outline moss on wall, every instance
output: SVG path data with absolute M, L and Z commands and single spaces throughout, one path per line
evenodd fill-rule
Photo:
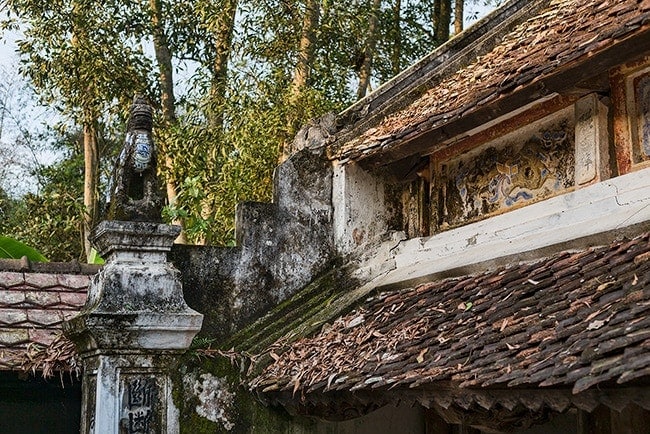
M 312 432 L 316 422 L 303 418 L 293 418 L 282 409 L 267 407 L 242 385 L 240 369 L 225 357 L 207 358 L 200 358 L 195 354 L 187 354 L 181 369 L 173 376 L 174 390 L 173 397 L 175 405 L 179 408 L 181 415 L 180 419 L 181 433 L 193 434 L 212 433 L 285 433 L 295 434 Z
M 206 338 L 196 339 L 197 348 L 188 352 L 180 364 L 181 368 L 173 375 L 175 405 L 179 408 L 182 433 L 288 433 L 295 434 L 316 432 L 318 424 L 312 419 L 290 416 L 284 409 L 268 407 L 245 386 L 244 381 L 263 369 L 272 360 L 264 351 L 280 338 L 286 339 L 287 343 L 318 330 L 326 322 L 351 309 L 359 300 L 363 300 L 367 294 L 356 289 L 360 283 L 350 277 L 347 268 L 338 266 L 335 260 L 327 271 L 291 298 L 276 307 L 266 315 L 225 342 L 212 341 Z M 215 345 L 223 351 L 201 351 L 207 347 Z M 255 358 L 255 364 L 251 366 L 251 358 Z

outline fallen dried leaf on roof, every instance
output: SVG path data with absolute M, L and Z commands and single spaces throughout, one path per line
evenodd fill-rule
M 365 388 L 409 388 L 452 379 L 463 387 L 512 386 L 546 384 L 571 387 L 595 364 L 608 367 L 594 383 L 581 383 L 581 387 L 594 387 L 600 381 L 631 381 L 650 369 L 650 357 L 643 359 L 625 358 L 615 364 L 609 360 L 624 351 L 646 353 L 650 348 L 650 292 L 637 289 L 650 283 L 650 261 L 634 265 L 634 258 L 650 250 L 650 236 L 645 234 L 635 239 L 618 241 L 608 246 L 558 254 L 537 262 L 517 264 L 481 274 L 434 281 L 412 289 L 388 292 L 367 299 L 361 308 L 332 322 L 331 327 L 310 338 L 303 338 L 288 346 L 262 374 L 250 381 L 251 388 L 276 386 L 271 390 L 310 393 L 331 388 L 335 390 L 361 390 Z M 598 292 L 593 290 L 604 281 L 630 282 L 635 276 L 638 282 L 636 286 L 609 285 Z M 458 299 L 471 298 L 473 315 L 459 308 Z M 539 285 L 517 285 L 511 290 L 503 282 L 538 280 Z M 362 314 L 365 320 L 353 329 L 345 326 Z M 572 267 L 572 279 L 560 278 L 567 267 Z M 400 306 L 399 314 L 383 317 L 394 306 Z M 598 352 L 588 353 L 588 348 L 598 348 Z

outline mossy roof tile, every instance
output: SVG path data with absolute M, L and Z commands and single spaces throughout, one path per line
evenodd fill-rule
M 331 158 L 341 159 L 361 159 L 381 153 L 397 145 L 408 146 L 409 139 L 428 129 L 442 127 L 447 123 L 472 113 L 484 105 L 514 93 L 523 87 L 542 80 L 583 59 L 587 59 L 603 49 L 610 48 L 626 38 L 644 33 L 649 29 L 650 13 L 646 1 L 630 0 L 621 0 L 614 2 L 603 2 L 599 0 L 552 0 L 548 7 L 505 34 L 492 50 L 468 61 L 466 66 L 429 83 L 429 89 L 404 108 L 383 117 L 378 125 L 360 132 L 344 143 L 335 142 L 330 151 Z M 392 82 L 399 83 L 399 77 Z M 423 61 L 431 61 L 429 56 Z

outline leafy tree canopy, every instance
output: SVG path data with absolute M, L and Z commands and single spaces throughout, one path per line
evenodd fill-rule
M 56 106 L 72 131 L 80 131 L 74 141 L 68 136 L 65 158 L 36 173 L 43 183 L 38 194 L 29 194 L 16 202 L 0 197 L 0 210 L 11 217 L 11 233 L 43 248 L 45 254 L 56 260 L 83 257 L 80 245 L 97 218 L 110 162 L 123 135 L 125 114 L 135 91 L 147 94 L 159 110 L 154 133 L 161 149 L 159 169 L 166 182 L 169 203 L 163 214 L 169 221 L 182 224 L 186 241 L 228 245 L 234 241 L 234 205 L 243 200 L 270 201 L 272 172 L 285 147 L 301 124 L 328 111 L 339 111 L 445 41 L 453 23 L 455 31 L 462 29 L 462 20 L 453 20 L 472 12 L 463 6 L 477 4 L 480 0 L 354 0 L 346 2 L 327 0 L 221 0 L 124 2 L 113 0 L 8 0 L 9 18 L 1 22 L 4 28 L 19 26 L 24 34 L 20 41 L 21 71 L 44 102 Z M 185 78 L 179 82 L 178 72 L 184 72 Z

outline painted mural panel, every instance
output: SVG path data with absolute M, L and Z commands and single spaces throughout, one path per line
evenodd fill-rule
M 436 210 L 437 230 L 454 227 L 556 195 L 574 186 L 574 123 L 572 118 L 565 118 L 549 123 L 541 124 L 536 128 L 530 128 L 508 136 L 487 145 L 477 152 L 461 155 L 438 164 L 435 179 L 438 201 Z
M 638 144 L 638 156 L 637 160 L 646 160 L 650 158 L 650 71 L 634 80 L 634 89 L 635 111 L 636 133 Z

